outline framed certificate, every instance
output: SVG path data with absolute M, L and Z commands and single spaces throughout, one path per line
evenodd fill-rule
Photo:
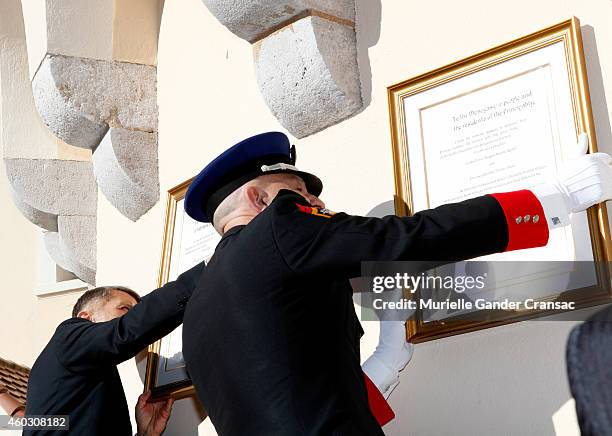
M 590 152 L 595 152 L 597 148 L 590 103 L 579 21 L 572 19 L 389 87 L 388 91 L 395 177 L 395 209 L 400 216 L 489 193 L 529 188 L 545 180 L 547 174 L 555 173 L 563 162 L 573 157 L 578 134 L 586 131 L 590 140 Z M 525 271 L 513 271 L 514 276 L 505 279 L 521 282 L 521 291 L 537 300 L 556 299 L 564 289 L 551 290 L 530 278 L 537 274 L 538 261 L 586 261 L 603 267 L 595 267 L 591 283 L 573 291 L 572 298 L 582 306 L 611 302 L 605 264 L 612 256 L 606 205 L 599 205 L 583 213 L 573 214 L 571 225 L 551 231 L 548 246 L 539 248 L 499 254 L 478 259 L 498 266 L 503 261 L 524 261 Z M 551 313 L 540 311 L 519 311 L 484 321 L 461 321 L 461 316 L 451 319 L 443 314 L 418 311 L 407 323 L 409 339 L 417 342 L 470 331 Z
M 183 203 L 186 192 L 192 180 L 190 179 L 173 188 L 168 191 L 166 214 L 159 279 L 159 286 L 177 278 L 179 274 L 191 268 L 203 260 L 208 261 L 213 254 L 220 237 L 211 224 L 198 222 L 194 220 L 185 213 Z M 148 352 L 147 370 L 145 380 L 145 390 L 151 389 L 154 397 L 159 398 L 171 396 L 176 399 L 181 398 L 194 394 L 194 389 L 186 370 L 182 354 L 182 325 L 168 335 L 150 346 Z

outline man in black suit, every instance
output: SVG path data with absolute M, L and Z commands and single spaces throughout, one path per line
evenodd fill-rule
M 34 364 L 29 377 L 26 407 L 26 415 L 69 415 L 69 431 L 37 430 L 24 430 L 24 435 L 109 435 L 124 436 L 133 435 L 126 399 L 116 365 L 133 357 L 148 345 L 169 333 L 182 322 L 185 307 L 205 267 L 203 262 L 179 276 L 177 280 L 169 283 L 141 298 L 132 289 L 116 286 L 95 288 L 84 293 L 74 306 L 72 317 L 59 325 L 51 339 Z M 172 401 L 156 403 L 149 402 L 150 393 L 144 393 L 139 399 L 136 410 L 136 417 L 139 436 L 151 436 L 161 434 L 169 417 Z
M 349 279 L 360 274 L 361 261 L 455 261 L 503 251 L 546 245 L 550 229 L 568 221 L 566 215 L 612 197 L 612 169 L 607 155 L 582 157 L 568 177 L 536 189 L 489 195 L 417 213 L 411 217 L 368 218 L 330 212 L 318 197 L 323 187 L 318 177 L 295 168 L 295 152 L 284 133 L 272 132 L 245 139 L 224 152 L 203 169 L 186 192 L 185 209 L 193 219 L 213 224 L 222 237 L 185 312 L 183 352 L 196 392 L 220 436 L 383 435 L 381 426 L 393 416 L 383 399 L 398 382 L 398 373 L 410 358 L 403 330 L 382 328 L 381 340 L 374 354 L 360 367 L 359 339 L 362 331 L 354 310 Z

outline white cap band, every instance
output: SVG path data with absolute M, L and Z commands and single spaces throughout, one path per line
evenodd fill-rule
M 261 167 L 261 171 L 264 172 L 274 171 L 281 170 L 290 170 L 299 171 L 298 168 L 292 165 L 284 163 L 275 163 L 277 164 L 269 165 L 262 165 Z

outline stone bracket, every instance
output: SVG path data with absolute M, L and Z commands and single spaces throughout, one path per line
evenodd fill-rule
M 286 0 L 282 1 L 264 0 L 203 0 L 204 4 L 222 24 L 239 37 L 253 43 L 257 81 L 264 100 L 276 118 L 291 134 L 299 138 L 313 134 L 338 123 L 358 113 L 363 107 L 360 76 L 357 60 L 357 48 L 355 30 L 355 0 Z

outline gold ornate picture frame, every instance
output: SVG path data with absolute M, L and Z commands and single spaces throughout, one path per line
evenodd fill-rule
M 160 265 L 158 283 L 160 287 L 170 280 L 174 280 L 182 272 L 202 261 L 206 261 L 210 258 L 220 237 L 211 225 L 196 222 L 185 213 L 183 205 L 184 198 L 192 178 L 168 190 L 166 209 L 161 261 Z M 148 349 L 147 364 L 145 380 L 145 391 L 150 389 L 154 398 L 161 399 L 170 397 L 178 399 L 193 395 L 195 391 L 182 359 L 182 324 L 172 333 L 150 345 Z
M 575 17 L 561 23 L 388 87 L 388 97 L 395 177 L 395 210 L 398 215 L 407 216 L 417 211 L 491 192 L 511 191 L 537 179 L 545 168 L 554 169 L 571 155 L 570 144 L 575 144 L 578 133 L 586 132 L 590 138 L 589 152 L 597 152 L 597 146 L 589 93 L 579 20 Z M 596 266 L 595 284 L 575 291 L 548 295 L 540 300 L 571 298 L 581 307 L 610 302 L 611 296 L 608 263 L 612 257 L 612 248 L 605 204 L 590 208 L 587 212 L 572 218 L 572 224 L 564 234 L 551 232 L 551 244 L 569 252 L 574 248 L 575 258 L 565 260 L 592 260 Z M 407 334 L 410 341 L 420 342 L 551 314 L 537 310 L 502 313 L 487 320 L 463 320 L 459 317 L 448 320 L 425 321 L 419 309 L 407 323 Z M 534 249 L 521 252 L 535 253 Z

